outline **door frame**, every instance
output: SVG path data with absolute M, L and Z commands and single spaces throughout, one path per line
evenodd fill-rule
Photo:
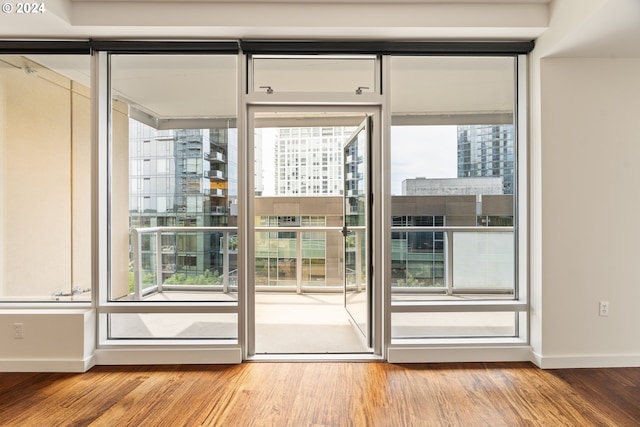
M 381 99 L 376 97 L 374 101 L 358 103 L 348 102 L 302 102 L 246 102 L 245 117 L 245 133 L 244 144 L 240 144 L 237 163 L 247 166 L 240 178 L 239 187 L 244 189 L 241 201 L 245 205 L 240 209 L 244 214 L 241 223 L 246 232 L 242 233 L 244 245 L 243 258 L 244 280 L 239 291 L 239 326 L 241 330 L 239 336 L 243 352 L 243 360 L 279 360 L 309 360 L 309 355 L 255 355 L 255 270 L 254 255 L 255 251 L 254 164 L 255 160 L 254 156 L 255 114 L 261 112 L 311 112 L 360 113 L 371 116 L 371 150 L 369 159 L 371 171 L 383 169 L 383 109 Z M 371 313 L 369 317 L 372 353 L 352 354 L 323 354 L 313 355 L 312 359 L 321 360 L 385 360 L 387 339 L 382 335 L 388 332 L 383 327 L 385 316 L 382 255 L 384 235 L 383 230 L 383 177 L 383 173 L 371 173 L 370 191 L 371 195 L 369 234 L 371 238 L 370 246 L 371 280 Z

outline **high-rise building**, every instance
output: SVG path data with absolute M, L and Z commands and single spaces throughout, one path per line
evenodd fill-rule
M 129 204 L 130 224 L 131 228 L 163 226 L 178 227 L 227 226 L 230 221 L 230 208 L 233 204 L 234 196 L 229 190 L 228 169 L 234 166 L 229 161 L 229 129 L 190 129 L 158 130 L 132 119 L 129 123 L 129 188 L 130 200 Z M 217 271 L 222 264 L 219 238 L 217 233 L 175 233 L 163 232 L 161 243 L 164 280 L 177 273 L 185 277 L 196 276 Z M 142 241 L 143 266 L 151 271 L 155 258 L 155 247 L 150 242 Z
M 503 194 L 514 194 L 514 129 L 513 125 L 459 125 L 457 129 L 458 161 L 458 177 L 502 177 L 503 183 Z
M 290 195 L 338 195 L 342 193 L 344 185 L 342 181 L 342 152 L 345 141 L 352 131 L 352 127 L 302 127 L 298 128 L 279 128 L 275 144 L 275 195 L 281 196 Z

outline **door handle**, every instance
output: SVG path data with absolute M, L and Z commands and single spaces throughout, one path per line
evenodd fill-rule
M 341 230 L 343 237 L 345 237 L 346 238 L 349 234 L 350 232 L 347 227 L 346 224 L 344 227 L 343 225 L 342 232 Z

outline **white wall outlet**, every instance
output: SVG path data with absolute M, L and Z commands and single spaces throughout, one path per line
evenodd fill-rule
M 24 324 L 22 323 L 14 323 L 13 326 L 14 330 L 14 334 L 13 335 L 15 339 L 23 339 L 24 337 Z
M 605 317 L 609 315 L 609 309 L 610 311 L 609 302 L 607 301 L 600 301 L 599 304 L 599 315 Z

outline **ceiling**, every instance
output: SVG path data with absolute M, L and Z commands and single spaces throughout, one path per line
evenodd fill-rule
M 640 58 L 640 0 L 555 0 L 557 4 L 554 9 L 558 10 L 557 15 L 574 16 L 577 9 L 583 2 L 592 4 L 588 13 L 572 26 L 570 31 L 563 37 L 549 50 L 548 56 L 611 58 Z M 564 1 L 568 4 L 564 8 L 560 7 Z M 553 19 L 549 25 L 553 26 Z
M 37 15 L 0 14 L 0 38 L 85 39 L 90 38 L 137 39 L 236 39 L 240 38 L 295 39 L 456 40 L 539 40 L 545 51 L 544 56 L 615 57 L 640 57 L 640 0 L 404 0 L 395 2 L 378 0 L 192 0 L 188 2 L 169 0 L 47 0 L 45 13 Z M 200 106 L 193 98 L 168 105 L 165 96 L 153 96 L 171 89 L 161 82 L 182 82 L 176 95 L 198 92 L 207 82 L 200 82 L 194 86 L 193 71 L 216 69 L 234 76 L 236 63 L 197 64 L 189 61 L 207 61 L 212 59 L 184 56 L 173 64 L 148 56 L 138 64 L 133 56 L 121 64 L 120 73 L 114 84 L 119 96 L 154 118 L 181 117 L 230 117 L 236 108 L 217 110 L 221 105 L 236 106 L 234 101 L 219 103 L 210 100 L 236 97 L 231 85 L 219 85 L 223 78 L 210 79 L 209 96 Z M 449 96 L 428 97 L 443 87 L 428 82 L 442 81 L 442 75 L 456 77 L 446 69 L 432 79 L 424 79 L 420 86 L 410 85 L 403 91 L 404 85 L 418 80 L 411 77 L 415 64 L 398 60 L 395 65 L 395 75 L 400 77 L 393 83 L 397 93 L 407 93 L 406 97 L 396 96 L 393 110 L 408 117 L 417 112 L 410 100 L 420 99 L 422 107 L 427 99 L 453 99 Z M 85 58 L 41 56 L 31 58 L 80 82 L 89 83 L 89 61 Z M 476 88 L 486 88 L 485 93 L 468 98 L 469 102 L 455 101 L 455 105 L 466 105 L 469 112 L 498 113 L 509 111 L 511 107 L 495 98 L 489 105 L 480 105 L 478 101 L 491 99 L 492 88 L 490 80 L 476 84 Z M 445 116 L 453 111 L 443 103 L 429 106 L 428 111 Z M 277 82 L 279 70 L 268 78 Z M 501 99 L 510 100 L 512 95 L 504 92 Z M 171 111 L 176 105 L 182 105 L 181 111 Z M 510 74 L 507 66 L 501 73 Z M 440 72 L 432 63 L 430 69 Z M 480 72 L 473 76 L 482 79 Z
M 166 39 L 237 39 L 241 38 L 300 39 L 454 40 L 459 39 L 508 40 L 533 40 L 548 32 L 562 32 L 549 51 L 550 55 L 592 57 L 640 57 L 640 0 L 348 0 L 138 0 L 134 1 L 112 0 L 46 0 L 46 13 L 26 15 L 0 12 L 0 38 L 15 38 L 76 39 L 81 38 Z
M 398 1 L 364 0 L 199 0 L 192 1 L 164 0 L 122 1 L 112 0 L 46 0 L 46 13 L 33 15 L 0 14 L 0 37 L 55 37 L 78 38 L 82 37 L 137 38 L 292 38 L 451 39 L 466 38 L 531 40 L 540 35 L 548 24 L 548 0 L 404 0 Z
M 218 39 L 259 38 L 266 39 L 319 39 L 434 40 L 539 40 L 537 51 L 544 50 L 544 56 L 613 57 L 640 57 L 640 0 L 405 0 L 394 2 L 378 0 L 192 0 L 187 2 L 170 0 L 47 0 L 45 13 L 30 15 L 0 13 L 0 38 L 84 39 L 89 38 L 134 39 Z M 217 111 L 208 97 L 202 106 L 189 99 L 177 103 L 185 107 L 173 112 L 163 96 L 153 97 L 157 81 L 164 92 L 171 89 L 161 82 L 182 82 L 179 93 L 194 93 L 192 77 L 186 74 L 196 71 L 218 69 L 222 73 L 235 73 L 235 63 L 203 65 L 188 62 L 209 59 L 183 57 L 174 64 L 153 65 L 153 58 L 147 57 L 139 64 L 123 64 L 119 79 L 113 81 L 119 96 L 154 117 L 216 117 L 233 115 L 233 111 Z M 70 57 L 40 56 L 33 60 L 81 82 L 89 84 L 89 62 L 83 57 L 72 63 Z M 425 79 L 420 87 L 408 86 L 406 100 L 397 96 L 393 110 L 409 116 L 416 112 L 409 100 L 419 98 L 423 106 L 425 99 L 448 99 L 446 95 L 429 98 L 428 94 L 438 92 L 438 86 L 430 86 Z M 393 83 L 397 94 L 404 84 L 411 81 L 412 64 L 397 61 L 395 75 L 407 75 Z M 222 86 L 214 82 L 225 79 L 211 80 L 210 99 L 235 97 L 232 85 Z M 455 102 L 456 105 L 468 104 L 468 111 L 503 112 L 510 109 L 499 102 L 489 105 Z M 429 112 L 450 113 L 447 105 L 430 105 Z M 488 89 L 486 93 L 469 99 L 490 99 L 491 84 L 477 84 Z M 277 69 L 268 79 L 276 81 L 279 73 Z M 511 94 L 504 94 L 504 99 L 511 100 Z

